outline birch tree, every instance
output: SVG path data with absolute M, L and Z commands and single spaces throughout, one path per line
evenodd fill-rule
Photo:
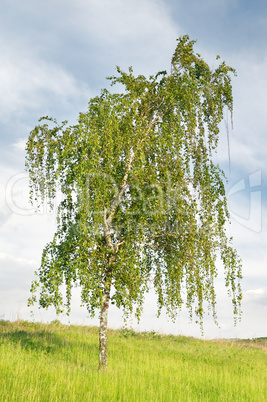
M 236 317 L 240 313 L 241 291 L 241 264 L 231 239 L 227 237 L 226 228 L 229 216 L 225 191 L 225 176 L 220 167 L 213 162 L 219 138 L 219 125 L 223 118 L 224 110 L 233 111 L 231 77 L 236 71 L 222 62 L 212 71 L 200 55 L 194 52 L 194 42 L 184 36 L 179 38 L 172 58 L 170 71 L 161 71 L 148 78 L 142 75 L 135 76 L 131 67 L 127 73 L 117 67 L 117 75 L 109 78 L 112 86 L 118 84 L 125 89 L 118 93 L 104 89 L 99 96 L 90 99 L 87 112 L 80 114 L 76 125 L 58 124 L 53 118 L 43 117 L 30 134 L 26 148 L 27 154 L 26 165 L 30 179 L 31 201 L 41 203 L 48 199 L 51 205 L 59 190 L 63 198 L 57 210 L 57 229 L 52 241 L 45 246 L 36 280 L 32 282 L 30 305 L 37 301 L 41 307 L 55 306 L 57 312 L 70 311 L 72 287 L 77 286 L 81 288 L 81 300 L 92 316 L 100 310 L 99 369 L 107 369 L 107 333 L 108 311 L 111 303 L 122 309 L 126 316 L 134 313 L 139 319 L 145 295 L 152 282 L 156 293 L 158 315 L 164 307 L 173 320 L 184 303 L 192 316 L 201 324 L 205 311 L 211 312 L 216 322 L 216 297 L 214 283 L 217 273 L 216 259 L 222 259 L 226 285 L 233 304 L 233 312 Z

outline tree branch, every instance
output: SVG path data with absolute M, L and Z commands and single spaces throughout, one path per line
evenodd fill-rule
M 107 210 L 105 206 L 103 211 L 104 227 L 104 232 L 107 243 L 109 247 L 112 251 L 114 251 L 114 247 L 112 241 L 110 231 L 110 225 L 107 218 Z
M 139 151 L 141 145 L 145 139 L 148 135 L 150 131 L 153 126 L 154 125 L 162 119 L 162 118 L 163 117 L 159 116 L 148 125 L 147 131 L 146 133 L 138 144 L 136 151 L 132 156 L 129 161 L 129 162 L 125 175 L 124 175 L 119 193 L 115 199 L 111 208 L 108 212 L 109 212 L 109 216 L 106 219 L 107 224 L 110 225 L 113 217 L 117 208 L 120 204 L 122 200 L 122 196 L 124 192 L 127 187 L 127 182 L 129 174 L 136 156 L 137 151 Z M 162 104 L 164 100 L 164 97 L 161 103 Z

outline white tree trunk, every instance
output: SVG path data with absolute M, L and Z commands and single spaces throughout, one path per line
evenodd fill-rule
M 107 368 L 107 328 L 108 316 L 108 312 L 110 297 L 110 285 L 109 285 L 104 292 L 103 301 L 102 307 L 100 315 L 100 322 L 99 343 L 99 369 L 102 370 L 106 370 Z

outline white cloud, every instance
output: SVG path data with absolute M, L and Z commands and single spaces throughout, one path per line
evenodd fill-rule
M 175 39 L 179 36 L 177 27 L 171 18 L 166 4 L 160 0 L 116 0 L 111 2 L 106 0 L 75 1 L 48 1 L 44 3 L 24 0 L 23 6 L 17 1 L 12 2 L 15 8 L 12 35 L 7 30 L 6 24 L 0 27 L 0 45 L 1 49 L 0 62 L 0 122 L 9 130 L 13 129 L 12 134 L 18 136 L 29 131 L 34 123 L 29 124 L 30 118 L 36 121 L 41 115 L 63 116 L 58 119 L 75 120 L 82 108 L 86 108 L 87 103 L 92 95 L 88 85 L 94 88 L 104 81 L 105 76 L 114 74 L 116 64 L 125 69 L 132 65 L 135 73 L 152 74 L 161 69 L 169 68 L 171 56 L 176 44 Z M 22 22 L 23 29 L 18 31 L 15 24 L 18 19 Z M 96 77 L 99 82 L 95 83 L 92 78 Z M 8 42 L 4 39 L 9 35 Z M 103 76 L 98 76 L 100 70 Z
M 65 22 L 71 26 L 72 31 L 76 37 L 83 38 L 82 40 L 89 48 L 93 46 L 95 52 L 97 52 L 97 61 L 102 65 L 110 64 L 109 76 L 113 73 L 115 65 L 119 65 L 123 69 L 133 66 L 135 73 L 148 75 L 156 73 L 159 70 L 170 68 L 170 61 L 176 45 L 176 39 L 181 34 L 179 26 L 173 21 L 168 7 L 165 1 L 157 0 L 113 0 L 112 2 L 108 0 L 92 0 L 87 2 L 81 1 L 73 3 L 69 10 L 71 12 Z
M 18 1 L 18 8 L 20 8 L 22 13 L 26 10 L 29 15 L 35 16 L 40 21 L 48 21 L 49 27 L 58 28 L 62 30 L 66 29 L 75 35 L 79 32 L 83 34 L 90 34 L 98 40 L 104 39 L 108 45 L 116 45 L 117 48 L 122 43 L 139 38 L 147 38 L 155 35 L 159 38 L 165 37 L 177 31 L 176 27 L 170 16 L 170 10 L 166 2 L 159 0 L 112 0 L 78 0 L 74 2 L 71 0 L 49 0 L 42 4 L 36 2 L 31 0 L 26 0 L 22 6 Z M 89 36 L 88 40 L 93 40 Z
M 254 297 L 262 296 L 265 293 L 263 289 L 257 289 L 253 290 L 250 290 L 246 291 L 246 295 Z
M 3 262 L 7 262 L 5 263 L 11 262 L 16 265 L 21 265 L 34 266 L 36 265 L 36 261 L 19 257 L 15 257 L 0 251 L 0 261 Z
M 14 148 L 19 151 L 23 151 L 23 152 L 25 151 L 25 147 L 27 142 L 27 138 L 21 138 L 17 140 L 13 145 Z
M 141 38 L 147 38 L 155 35 L 162 38 L 163 31 L 165 37 L 177 32 L 177 29 L 171 20 L 166 3 L 158 0 L 115 0 L 111 2 L 108 0 L 81 2 L 75 2 L 76 19 L 74 23 L 79 27 L 90 31 L 98 38 L 107 40 L 109 45 L 116 45 Z
M 229 57 L 228 63 L 237 69 L 237 76 L 233 80 L 234 112 L 234 130 L 231 134 L 231 158 L 233 163 L 252 172 L 258 169 L 266 169 L 266 155 L 267 143 L 265 118 L 267 107 L 267 94 L 266 90 L 267 84 L 267 58 L 266 56 L 261 59 L 253 59 L 250 54 L 239 54 Z
M 45 54 L 62 54 L 63 61 L 71 58 L 76 50 L 74 43 L 78 43 L 80 47 L 79 57 L 83 57 L 85 64 L 90 63 L 91 60 L 105 66 L 108 64 L 112 67 L 118 64 L 125 68 L 131 65 L 137 69 L 142 68 L 142 74 L 157 72 L 158 68 L 168 68 L 175 45 L 175 39 L 180 35 L 178 26 L 172 19 L 170 10 L 165 2 L 161 0 L 86 0 L 78 0 L 74 2 L 70 0 L 51 0 L 44 3 L 29 0 L 23 3 L 17 2 L 17 15 L 25 15 L 25 19 L 30 19 L 34 22 L 24 30 L 29 30 L 22 45 L 26 48 L 28 41 L 40 56 L 40 50 L 44 49 Z M 42 29 L 42 34 L 38 31 L 38 37 L 36 38 L 29 34 L 30 30 L 38 23 Z M 70 51 L 69 57 L 65 55 Z
M 26 110 L 37 110 L 41 107 L 45 110 L 48 98 L 53 98 L 52 103 L 59 102 L 64 104 L 80 98 L 89 99 L 89 91 L 84 84 L 79 82 L 61 66 L 56 64 L 51 61 L 45 61 L 37 58 L 27 50 L 19 49 L 16 44 L 11 42 L 8 47 L 0 39 L 1 53 L 0 74 L 0 88 L 1 92 L 0 105 L 0 118 L 2 122 L 6 122 L 10 119 L 21 117 Z
M 244 301 L 247 303 L 253 303 L 265 305 L 267 306 L 267 291 L 261 288 L 257 288 L 259 289 L 255 289 L 247 290 L 244 295 Z

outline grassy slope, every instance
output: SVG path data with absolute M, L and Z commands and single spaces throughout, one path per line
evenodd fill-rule
M 246 344 L 239 345 L 234 342 L 222 342 L 205 341 L 186 337 L 160 336 L 154 333 L 143 333 L 137 334 L 132 331 L 109 331 L 109 367 L 106 373 L 98 372 L 98 329 L 90 327 L 21 322 L 0 322 L 0 401 L 164 401 L 267 401 L 266 350 Z

